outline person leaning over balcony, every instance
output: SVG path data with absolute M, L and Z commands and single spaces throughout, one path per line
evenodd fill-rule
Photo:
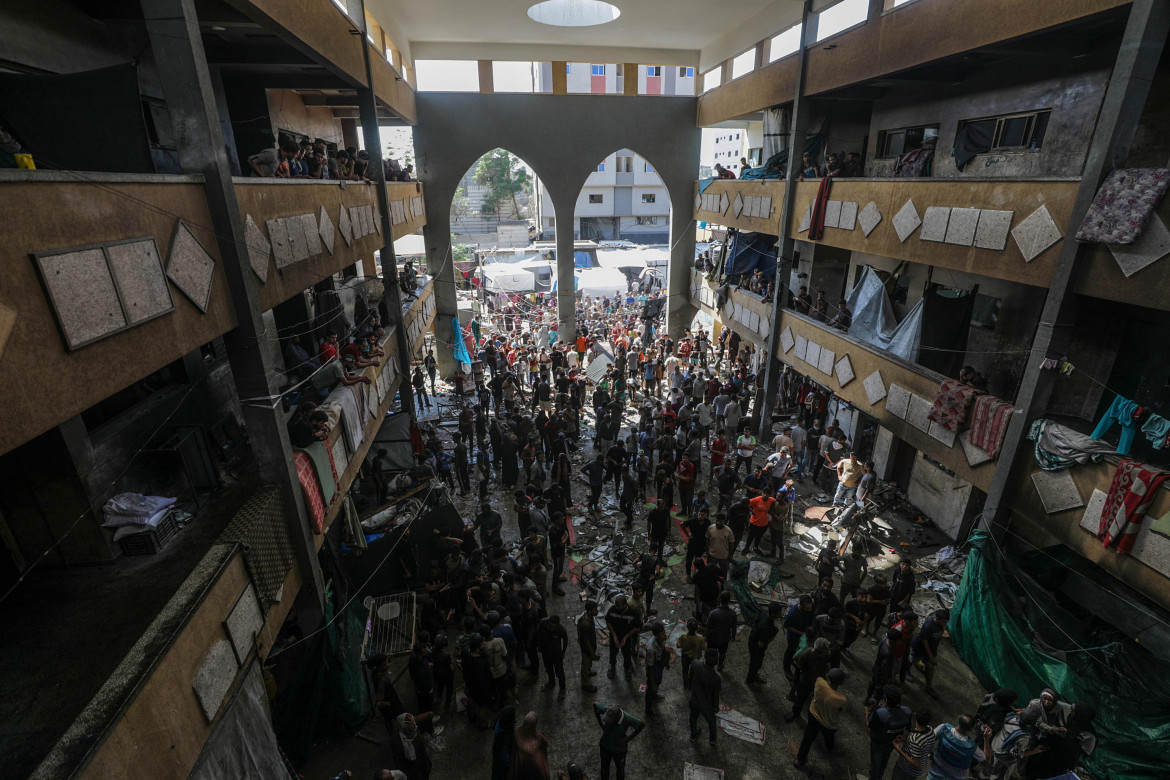
M 736 175 L 730 170 L 725 168 L 717 162 L 714 167 L 717 179 L 737 179 Z
M 352 356 L 348 356 L 342 361 L 331 361 L 313 375 L 311 383 L 323 397 L 327 396 L 332 389 L 339 383 L 348 386 L 361 383 L 370 384 L 371 380 L 368 376 L 353 373 L 355 366 Z
M 837 313 L 829 323 L 830 326 L 845 332 L 848 331 L 852 321 L 852 314 L 847 307 L 847 301 L 843 299 L 839 301 Z
M 810 154 L 804 153 L 801 160 L 801 170 L 799 176 L 800 181 L 819 178 L 818 169 Z
M 255 176 L 270 178 L 286 178 L 290 177 L 289 162 L 298 152 L 298 145 L 290 139 L 282 138 L 279 143 L 279 148 L 268 148 L 247 158 Z

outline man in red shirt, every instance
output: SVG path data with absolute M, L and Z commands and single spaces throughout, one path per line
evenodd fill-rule
M 752 548 L 757 554 L 763 554 L 759 546 L 763 539 L 764 533 L 769 528 L 771 511 L 776 499 L 770 495 L 764 494 L 751 499 L 748 504 L 751 512 L 749 532 L 744 547 L 745 552 Z
M 679 506 L 682 511 L 689 513 L 693 498 L 696 479 L 696 466 L 691 460 L 688 454 L 684 453 L 678 465 L 676 472 L 680 494 L 680 502 Z
M 328 331 L 322 344 L 319 352 L 320 364 L 323 365 L 338 358 L 338 334 L 334 331 Z
M 722 429 L 720 429 L 710 446 L 710 466 L 709 483 L 715 479 L 717 473 L 723 468 L 728 450 L 729 450 L 729 445 Z
M 356 367 L 360 368 L 378 365 L 378 361 L 367 359 L 362 355 L 359 341 L 353 341 L 340 350 L 340 356 L 344 359 L 352 356 Z

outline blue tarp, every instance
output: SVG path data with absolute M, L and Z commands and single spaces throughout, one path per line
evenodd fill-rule
M 746 232 L 735 232 L 728 250 L 725 265 L 726 277 L 729 283 L 736 283 L 742 273 L 753 273 L 758 270 L 762 271 L 765 277 L 770 280 L 775 276 L 777 249 L 775 236 L 762 233 Z
M 457 317 L 453 317 L 452 321 L 453 335 L 452 339 L 453 347 L 453 353 L 456 360 L 469 366 L 471 361 L 466 348 L 465 339 L 461 329 L 459 321 Z

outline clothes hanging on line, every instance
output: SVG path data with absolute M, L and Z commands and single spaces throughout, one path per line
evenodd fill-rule
M 1121 396 L 1117 396 L 1098 423 L 1091 436 L 1095 439 L 1103 439 L 1115 423 L 1121 425 L 1122 429 L 1116 452 L 1122 455 L 1129 455 L 1138 427 L 1134 420 L 1134 414 L 1138 409 L 1138 405 L 1134 402 Z
M 977 397 L 986 393 L 957 379 L 948 379 L 941 384 L 928 417 L 932 421 L 937 422 L 953 432 L 958 432 L 967 421 L 972 407 Z
M 1044 418 L 1039 418 L 1033 422 L 1027 438 L 1035 443 L 1035 459 L 1042 470 L 1055 471 L 1075 465 L 1101 461 L 1104 455 L 1113 452 L 1113 448 L 1106 443 Z
M 970 443 L 980 448 L 993 458 L 998 458 L 1014 408 L 1012 404 L 989 395 L 982 395 L 975 400 L 971 414 Z
M 1152 442 L 1154 449 L 1162 450 L 1166 448 L 1168 439 L 1170 439 L 1170 422 L 1158 415 L 1150 413 L 1141 428 L 1147 439 Z
M 814 241 L 823 239 L 825 227 L 825 216 L 832 185 L 832 177 L 826 176 L 821 179 L 817 194 L 812 207 L 811 221 L 808 233 L 808 239 Z
M 1162 483 L 1170 474 L 1134 460 L 1124 460 L 1118 466 L 1103 507 L 1097 536 L 1105 547 L 1115 547 L 1118 554 L 1129 553 L 1141 528 L 1147 510 Z

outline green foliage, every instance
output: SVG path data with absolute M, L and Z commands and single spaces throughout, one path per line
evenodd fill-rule
M 459 243 L 455 234 L 451 234 L 451 239 L 452 255 L 454 263 L 465 262 L 473 262 L 475 259 L 474 251 L 472 245 Z
M 503 207 L 510 203 L 512 215 L 520 217 L 520 210 L 517 195 L 528 191 L 531 181 L 528 171 L 517 157 L 502 149 L 495 149 L 481 157 L 476 165 L 473 177 L 475 182 L 488 190 L 482 204 L 481 210 L 483 214 L 493 214 L 499 219 Z

